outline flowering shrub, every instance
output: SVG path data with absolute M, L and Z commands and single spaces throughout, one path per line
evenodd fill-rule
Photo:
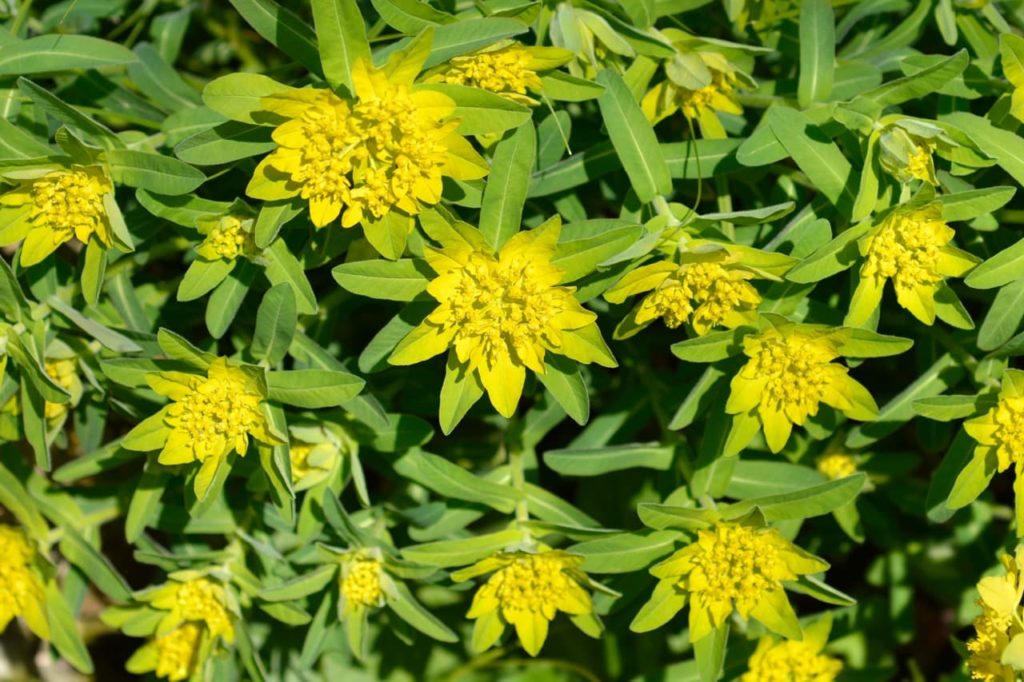
M 1024 462 L 1024 295 L 1024 206 L 1016 195 L 1024 172 L 1024 8 L 1015 0 L 889 2 L 806 0 L 475 0 L 0 1 L 0 678 L 62 680 L 652 680 L 766 682 L 921 680 L 1010 682 L 1024 678 Z

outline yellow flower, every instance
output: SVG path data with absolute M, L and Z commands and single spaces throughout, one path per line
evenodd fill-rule
M 267 394 L 266 384 L 261 371 L 253 367 L 233 365 L 224 358 L 216 358 L 208 367 L 206 376 L 172 371 L 147 374 L 147 381 L 154 391 L 175 401 L 129 432 L 123 444 L 127 449 L 151 450 L 163 443 L 158 462 L 167 466 L 200 462 L 202 466 L 195 480 L 195 491 L 199 498 L 204 497 L 217 469 L 233 450 L 243 457 L 247 453 L 250 436 L 267 445 L 279 444 L 280 440 L 272 434 L 262 406 Z
M 747 335 L 743 340 L 744 352 L 750 359 L 731 381 L 731 391 L 726 407 L 727 412 L 734 415 L 732 439 L 736 441 L 730 452 L 738 452 L 755 434 L 760 424 L 771 452 L 779 452 L 787 442 L 794 424 L 801 425 L 817 414 L 822 403 L 834 407 L 853 419 L 870 420 L 877 416 L 878 408 L 867 389 L 848 375 L 848 368 L 832 361 L 841 355 L 838 342 L 833 336 L 839 331 L 809 325 L 780 324 L 767 327 L 759 333 Z
M 816 467 L 819 472 L 831 480 L 841 479 L 856 474 L 858 470 L 856 459 L 851 455 L 837 452 L 824 455 L 817 460 Z
M 989 481 L 996 472 L 1003 472 L 1013 466 L 1016 479 L 1014 486 L 1018 537 L 1024 534 L 1024 371 L 1009 369 L 1004 372 L 997 403 L 982 415 L 964 422 L 964 430 L 977 442 L 972 459 L 959 477 L 973 480 L 979 477 Z
M 59 386 L 67 391 L 71 396 L 70 402 L 64 403 L 54 403 L 47 401 L 44 408 L 46 418 L 53 423 L 65 416 L 73 405 L 80 399 L 83 388 L 77 373 L 77 361 L 73 358 L 46 359 L 44 365 L 47 375 Z
M 573 53 L 566 49 L 554 47 L 526 47 L 517 42 L 503 42 L 473 53 L 452 58 L 446 66 L 442 67 L 428 77 L 426 82 L 438 82 L 480 88 L 525 105 L 532 106 L 539 104 L 536 100 L 527 95 L 528 91 L 541 93 L 543 86 L 538 72 L 554 69 L 573 60 Z
M 383 606 L 385 602 L 384 592 L 382 586 L 383 565 L 380 560 L 366 553 L 358 553 L 342 563 L 340 583 L 340 591 L 343 601 L 345 614 L 350 614 L 358 610 Z
M 944 277 L 962 276 L 980 261 L 975 256 L 950 245 L 955 235 L 955 231 L 943 221 L 939 204 L 930 204 L 923 207 L 894 211 L 860 240 L 860 250 L 866 259 L 860 270 L 860 280 L 853 296 L 846 324 L 853 326 L 863 325 L 880 304 L 886 281 L 891 279 L 900 305 L 925 324 L 933 324 L 936 316 L 935 297 L 945 286 Z
M 795 581 L 799 575 L 822 572 L 829 567 L 824 561 L 803 551 L 787 540 L 775 528 L 761 528 L 741 522 L 719 521 L 711 530 L 699 530 L 697 541 L 680 550 L 651 569 L 651 573 L 660 580 L 654 596 L 678 593 L 688 595 L 690 603 L 689 624 L 691 642 L 703 639 L 724 623 L 733 610 L 745 619 L 752 617 L 774 632 L 792 639 L 801 639 L 801 632 L 797 619 L 785 593 L 782 581 Z
M 286 119 L 272 134 L 278 148 L 259 164 L 248 187 L 248 195 L 262 200 L 277 200 L 300 196 L 309 202 L 311 221 L 320 228 L 340 217 L 343 228 L 363 223 L 367 237 L 377 248 L 380 221 L 395 212 L 402 217 L 402 242 L 412 228 L 412 216 L 419 212 L 422 204 L 432 205 L 440 202 L 443 176 L 464 180 L 483 178 L 489 166 L 455 130 L 459 121 L 449 119 L 456 105 L 448 96 L 412 86 L 427 54 L 422 42 L 392 56 L 387 65 L 378 69 L 360 58 L 351 73 L 357 100 L 346 100 L 325 89 L 295 89 L 264 98 L 265 109 Z
M 42 580 L 33 566 L 36 560 L 37 552 L 22 530 L 8 525 L 0 525 L 0 633 L 2 633 L 13 618 L 21 617 L 31 630 L 39 637 L 45 639 L 49 638 L 50 631 L 45 612 L 45 598 Z
M 429 283 L 426 291 L 441 304 L 400 342 L 388 360 L 397 366 L 419 363 L 452 347 L 463 374 L 475 377 L 486 391 L 494 408 L 506 418 L 514 413 L 523 389 L 527 368 L 539 374 L 545 374 L 544 358 L 547 352 L 564 355 L 576 361 L 614 367 L 616 363 L 600 335 L 595 314 L 584 309 L 573 296 L 575 287 L 559 286 L 563 273 L 551 263 L 560 232 L 560 221 L 554 219 L 533 230 L 518 232 L 495 255 L 479 232 L 467 226 L 456 226 L 444 238 L 440 249 L 428 245 L 424 249 L 427 262 L 438 276 Z
M 789 640 L 778 641 L 772 637 L 764 637 L 759 641 L 757 649 L 748 661 L 748 671 L 740 678 L 740 682 L 833 682 L 842 670 L 843 666 L 841 661 L 822 653 L 827 641 L 831 623 L 831 617 L 825 617 L 804 631 L 802 640 L 797 641 Z
M 201 218 L 197 220 L 197 230 L 206 237 L 196 249 L 199 256 L 206 260 L 232 260 L 244 255 L 251 255 L 256 249 L 252 232 L 253 222 L 252 217 L 235 214 Z
M 549 624 L 560 611 L 572 616 L 574 623 L 590 636 L 598 636 L 600 625 L 593 613 L 591 598 L 585 587 L 590 580 L 579 568 L 582 558 L 560 551 L 548 550 L 534 553 L 520 551 L 499 553 L 452 574 L 452 579 L 459 582 L 490 573 L 487 582 L 477 590 L 467 617 L 474 620 L 473 647 L 478 652 L 488 649 L 498 641 L 508 625 L 514 626 L 521 644 L 532 657 L 539 653 L 547 636 Z
M 206 577 L 196 577 L 185 580 L 173 580 L 145 597 L 153 608 L 168 612 L 160 622 L 157 632 L 161 635 L 177 629 L 184 623 L 190 622 L 203 625 L 212 637 L 221 637 L 228 642 L 233 642 L 235 635 L 231 614 L 228 609 L 228 597 L 223 585 Z
M 16 188 L 0 196 L 0 209 L 5 219 L 0 228 L 0 244 L 10 244 L 24 239 L 20 257 L 21 266 L 27 267 L 38 263 L 54 252 L 59 246 L 75 237 L 84 244 L 94 237 L 107 249 L 113 245 L 112 230 L 104 199 L 109 194 L 112 201 L 113 185 L 100 166 L 76 166 L 49 172 L 37 179 L 21 181 Z
M 678 263 L 666 260 L 644 265 L 628 273 L 603 295 L 610 303 L 620 303 L 630 296 L 650 291 L 616 328 L 615 339 L 629 338 L 660 317 L 670 329 L 689 323 L 698 335 L 704 335 L 719 327 L 732 328 L 756 322 L 761 296 L 748 280 L 758 278 L 776 278 L 787 270 L 793 261 L 779 254 L 766 254 L 750 248 L 694 240 L 689 243 L 690 250 L 681 254 Z
M 1024 584 L 1021 579 L 1021 572 L 1024 567 L 1024 549 L 1018 548 L 1015 556 L 1004 554 L 1000 560 L 1005 571 L 1004 575 L 990 576 L 981 579 L 977 586 L 982 614 L 974 620 L 975 636 L 966 644 L 970 654 L 967 663 L 972 679 L 988 682 L 1015 682 L 1017 675 L 1013 668 L 1002 663 L 1003 652 L 1012 639 L 1024 634 L 1024 630 L 1021 626 L 1021 599 L 1024 594 Z
M 687 119 L 698 119 L 703 127 L 707 121 L 717 129 L 721 126 L 712 122 L 715 112 L 742 114 L 743 110 L 735 95 L 736 87 L 742 83 L 743 76 L 723 54 L 717 52 L 688 50 L 684 48 L 675 59 L 687 65 L 683 70 L 687 75 L 682 83 L 672 62 L 668 62 L 665 68 L 669 77 L 652 88 L 642 99 L 641 106 L 648 119 L 655 123 L 680 110 Z M 724 131 L 709 135 L 712 131 L 705 130 L 705 136 L 724 137 Z M 696 75 L 694 67 L 703 73 L 703 79 Z

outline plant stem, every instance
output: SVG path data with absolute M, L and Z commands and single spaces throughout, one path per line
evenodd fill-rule
M 521 444 L 515 421 L 510 421 L 506 434 L 506 447 L 511 472 L 512 486 L 518 498 L 515 510 L 516 522 L 524 522 L 529 520 L 528 504 L 525 494 L 525 470 Z

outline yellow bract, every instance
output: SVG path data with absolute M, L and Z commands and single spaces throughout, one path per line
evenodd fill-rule
M 558 286 L 563 273 L 551 263 L 560 231 L 559 221 L 549 221 L 540 227 L 514 235 L 496 255 L 485 243 L 480 233 L 467 226 L 442 243 L 442 248 L 425 247 L 426 260 L 438 276 L 429 283 L 426 291 L 441 304 L 400 342 L 389 359 L 393 365 L 414 365 L 453 347 L 462 371 L 478 379 L 496 410 L 507 418 L 514 413 L 524 386 L 526 369 L 545 374 L 544 357 L 548 351 L 585 363 L 593 362 L 612 368 L 616 363 L 597 329 L 595 313 L 585 310 L 573 296 L 575 287 Z
M 363 608 L 369 608 L 383 606 L 385 600 L 381 580 L 383 569 L 382 561 L 369 555 L 360 554 L 343 563 L 340 584 L 340 591 L 344 601 L 344 609 L 347 613 Z
M 860 241 L 860 250 L 866 259 L 860 270 L 860 281 L 854 293 L 846 323 L 853 326 L 863 325 L 880 304 L 886 280 L 892 280 L 898 303 L 925 324 L 933 324 L 935 319 L 935 297 L 944 285 L 944 277 L 961 276 L 977 264 L 978 258 L 950 245 L 956 233 L 943 221 L 940 207 L 935 203 L 920 208 L 894 211 Z
M 467 617 L 475 620 L 473 639 L 474 649 L 479 652 L 489 648 L 498 641 L 507 625 L 513 625 L 524 648 L 532 656 L 537 656 L 547 636 L 549 623 L 561 611 L 572 616 L 592 616 L 593 608 L 590 595 L 582 586 L 588 582 L 586 575 L 578 569 L 583 559 L 560 551 L 549 550 L 536 553 L 519 552 L 503 552 L 483 560 L 472 566 L 452 574 L 453 580 L 459 582 L 481 575 L 492 573 L 487 581 L 476 593 Z
M 141 424 L 126 437 L 125 448 L 143 450 L 155 449 L 154 440 L 162 444 L 158 462 L 167 466 L 200 462 L 202 466 L 195 480 L 196 495 L 203 498 L 218 467 L 233 450 L 244 457 L 251 437 L 267 445 L 279 444 L 280 440 L 270 432 L 268 422 L 261 406 L 266 397 L 266 386 L 257 378 L 259 370 L 233 365 L 224 358 L 215 358 L 208 367 L 206 376 L 171 371 L 148 374 L 146 379 L 152 389 L 175 402 Z M 136 436 L 141 443 L 134 442 Z
M 490 48 L 466 55 L 454 57 L 447 65 L 428 78 L 427 82 L 438 82 L 479 88 L 493 92 L 513 101 L 532 106 L 539 102 L 527 95 L 527 91 L 540 92 L 543 86 L 538 72 L 556 68 L 572 60 L 574 55 L 568 50 L 555 47 L 527 47 L 517 43 Z
M 831 453 L 823 456 L 817 460 L 816 467 L 819 472 L 831 480 L 841 479 L 856 474 L 858 470 L 856 459 L 851 455 L 843 453 Z
M 877 407 L 867 389 L 848 375 L 848 368 L 832 361 L 841 355 L 829 331 L 798 325 L 775 326 L 769 327 L 758 333 L 746 336 L 743 341 L 744 352 L 750 359 L 732 380 L 726 412 L 736 415 L 733 428 L 746 430 L 760 422 L 769 448 L 772 452 L 779 452 L 789 439 L 793 425 L 803 425 L 808 418 L 817 414 L 822 403 L 840 410 L 853 419 L 870 420 L 877 414 Z
M 1005 570 L 1005 575 L 984 577 L 978 584 L 979 599 L 978 603 L 982 608 L 982 614 L 974 620 L 975 636 L 966 644 L 970 655 L 967 662 L 972 679 L 988 682 L 1013 682 L 1018 679 L 1017 674 L 1011 666 L 1002 664 L 1002 655 L 1011 640 L 1024 634 L 1021 624 L 1022 612 L 1021 599 L 1024 594 L 1024 584 L 1021 579 L 1021 573 L 1024 568 L 1024 552 L 1018 548 L 1016 556 L 1002 555 L 1001 561 Z
M 113 245 L 112 230 L 103 197 L 113 192 L 113 185 L 102 168 L 98 166 L 72 166 L 68 168 L 50 172 L 36 179 L 23 181 L 14 189 L 0 196 L 0 207 L 14 209 L 13 217 L 0 227 L 0 243 L 6 245 L 24 239 L 20 259 L 21 265 L 26 267 L 38 263 L 54 252 L 59 246 L 75 237 L 84 244 L 94 237 L 107 249 Z
M 739 73 L 724 55 L 716 52 L 700 51 L 687 51 L 679 58 L 697 62 L 711 78 L 699 87 L 684 87 L 670 78 L 660 82 L 645 95 L 641 102 L 642 109 L 649 120 L 657 122 L 680 110 L 687 119 L 696 119 L 709 129 L 703 129 L 705 137 L 724 137 L 724 132 L 714 116 L 716 112 L 742 114 L 743 110 L 735 95 L 736 86 L 740 84 Z
M 805 639 L 801 641 L 777 641 L 773 638 L 767 637 L 761 639 L 756 650 L 748 661 L 748 671 L 740 678 L 740 682 L 833 682 L 842 670 L 842 662 L 821 652 L 825 642 L 813 640 L 805 634 Z
M 49 638 L 50 631 L 45 612 L 45 599 L 43 583 L 33 565 L 36 559 L 36 550 L 30 543 L 24 532 L 17 528 L 6 525 L 0 525 L 0 633 L 2 633 L 13 618 L 21 617 L 32 631 L 39 637 L 45 639 Z
M 799 575 L 824 571 L 828 564 L 796 547 L 774 529 L 757 527 L 738 522 L 718 522 L 711 530 L 699 530 L 697 541 L 680 550 L 650 570 L 660 580 L 659 589 L 673 588 L 688 594 L 690 602 L 689 624 L 691 641 L 697 641 L 707 636 L 724 622 L 734 610 L 743 618 L 753 617 L 770 630 L 793 639 L 800 639 L 801 633 L 796 617 L 783 588 L 783 581 L 796 580 Z
M 378 222 L 396 209 L 407 218 L 420 212 L 421 204 L 437 204 L 441 196 L 443 175 L 463 180 L 483 178 L 489 166 L 455 130 L 459 121 L 450 119 L 456 105 L 442 93 L 413 89 L 413 81 L 427 53 L 416 49 L 407 54 L 399 53 L 380 70 L 362 59 L 353 64 L 352 76 L 357 100 L 344 100 L 327 90 L 295 89 L 263 98 L 266 110 L 286 119 L 272 134 L 278 148 L 259 164 L 246 192 L 255 199 L 274 200 L 300 196 L 309 202 L 311 221 L 319 228 L 342 216 L 342 227 Z

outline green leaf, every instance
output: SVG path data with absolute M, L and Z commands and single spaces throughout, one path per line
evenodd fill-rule
M 355 261 L 336 266 L 332 271 L 333 276 L 340 286 L 353 293 L 378 299 L 398 301 L 411 301 L 424 292 L 430 279 L 435 276 L 425 262 L 411 259 L 400 259 L 396 261 L 377 260 Z
M 457 132 L 463 135 L 497 134 L 521 126 L 531 118 L 532 113 L 527 107 L 485 90 L 465 86 L 446 84 L 421 84 L 414 88 L 418 90 L 428 90 L 442 93 L 454 101 L 455 107 L 452 117 L 460 120 Z
M 272 285 L 283 283 L 289 284 L 292 288 L 296 298 L 297 308 L 300 315 L 312 315 L 318 312 L 317 300 L 302 265 L 283 240 L 277 240 L 262 254 L 267 262 L 264 273 Z
M 838 349 L 842 355 L 855 358 L 874 358 L 891 356 L 900 354 L 910 349 L 914 343 L 912 339 L 901 337 L 881 334 L 867 329 L 857 328 L 844 328 L 831 337 L 837 341 Z
M 460 364 L 453 349 L 448 355 L 446 362 L 446 371 L 439 398 L 439 422 L 444 435 L 449 435 L 463 418 L 469 410 L 483 395 L 484 389 L 476 372 L 469 371 L 467 365 Z
M 385 23 L 403 33 L 410 34 L 415 34 L 425 29 L 442 25 L 451 22 L 454 17 L 436 9 L 426 2 L 419 0 L 370 0 L 373 6 Z
M 157 341 L 162 351 L 170 358 L 183 361 L 196 368 L 205 371 L 217 356 L 211 353 L 200 350 L 183 337 L 168 329 L 162 328 L 157 331 Z
M 122 45 L 90 36 L 67 34 L 58 34 L 13 41 L 0 45 L 0 76 L 24 76 L 32 74 L 125 65 L 136 61 L 136 55 Z
M 712 633 L 693 643 L 694 655 L 699 671 L 701 682 L 714 682 L 720 679 L 725 660 L 730 624 L 726 622 L 714 629 Z
M 489 175 L 484 189 L 479 223 L 481 232 L 489 245 L 497 252 L 508 239 L 519 231 L 536 154 L 536 131 L 532 123 L 527 122 L 510 133 L 496 145 Z
M 83 136 L 88 141 L 92 141 L 109 149 L 123 147 L 123 143 L 110 129 L 63 101 L 45 89 L 22 76 L 17 82 L 18 87 L 35 105 Z
M 741 500 L 772 496 L 806 489 L 825 482 L 825 476 L 810 467 L 785 462 L 741 459 L 737 462 L 725 492 L 725 496 Z
M 518 544 L 524 539 L 523 531 L 515 529 L 509 529 L 493 533 L 477 535 L 471 538 L 441 541 L 408 546 L 401 549 L 402 556 L 417 563 L 444 568 L 467 565 Z
M 859 473 L 845 478 L 829 481 L 800 490 L 762 497 L 751 498 L 720 509 L 727 518 L 740 518 L 755 509 L 759 509 L 767 521 L 779 521 L 791 519 L 804 519 L 827 514 L 853 501 L 862 489 L 867 479 L 866 474 Z
M 297 312 L 294 294 L 290 286 L 286 284 L 279 284 L 272 287 L 264 296 L 258 309 L 255 330 L 250 349 L 256 358 L 264 359 L 272 366 L 277 366 L 282 362 L 289 348 L 296 329 L 297 319 Z
M 277 237 L 282 227 L 302 213 L 305 209 L 305 203 L 299 200 L 277 202 L 264 202 L 257 217 L 254 228 L 254 237 L 257 248 L 266 249 Z
M 992 256 L 974 268 L 964 279 L 964 283 L 975 289 L 988 289 L 1002 286 L 1024 278 L 1024 238 Z
M 34 539 L 42 539 L 46 537 L 49 529 L 33 498 L 18 479 L 4 465 L 0 464 L 0 505 L 7 509 L 29 533 Z
M 831 2 L 827 0 L 805 0 L 800 7 L 799 37 L 800 57 L 800 67 L 798 87 L 798 100 L 802 108 L 806 108 L 813 102 L 823 102 L 828 100 L 831 94 L 835 64 L 835 18 Z
M 676 542 L 682 538 L 682 534 L 676 531 L 658 531 L 644 535 L 627 533 L 618 534 L 587 541 L 570 546 L 566 551 L 585 557 L 580 569 L 589 573 L 624 573 L 643 570 L 656 560 L 674 550 Z
M 200 186 L 207 179 L 204 174 L 186 163 L 163 155 L 146 152 L 120 149 L 111 149 L 106 154 L 106 159 L 114 180 L 118 183 L 160 194 L 172 196 L 186 194 Z
M 389 608 L 404 621 L 424 634 L 439 641 L 446 642 L 458 642 L 458 636 L 441 621 L 416 600 L 409 589 L 403 582 L 393 581 L 394 592 L 386 590 L 385 595 Z
M 270 137 L 271 131 L 266 127 L 229 121 L 198 133 L 185 139 L 174 148 L 175 155 L 184 162 L 202 166 L 228 164 L 272 151 L 276 146 Z
M 880 109 L 899 104 L 925 96 L 939 89 L 949 81 L 962 73 L 969 63 L 969 56 L 967 50 L 960 50 L 958 53 L 912 75 L 890 81 L 872 90 L 861 95 L 856 99 L 869 101 Z
M 913 404 L 918 399 L 941 394 L 960 380 L 964 373 L 964 369 L 956 359 L 949 354 L 945 354 L 911 384 L 880 408 L 879 414 L 873 422 L 857 425 L 849 433 L 845 441 L 846 447 L 857 449 L 862 448 L 893 432 L 901 425 L 913 417 Z
M 819 281 L 852 267 L 860 257 L 857 241 L 871 229 L 871 223 L 865 222 L 842 232 L 826 244 L 817 249 L 799 264 L 787 272 L 785 276 L 787 280 L 798 283 L 809 283 Z
M 45 587 L 45 606 L 46 618 L 50 627 L 51 641 L 61 656 L 82 673 L 89 675 L 95 670 L 88 650 L 79 633 L 75 617 L 54 581 L 48 581 Z
M 942 217 L 945 222 L 967 221 L 991 213 L 1000 208 L 1010 201 L 1016 192 L 1016 188 L 1009 186 L 1000 186 L 952 193 L 941 196 Z
M 273 0 L 230 0 L 231 4 L 258 34 L 316 75 L 323 75 L 320 55 L 314 30 L 296 15 Z
M 830 140 L 801 112 L 773 106 L 766 112 L 765 117 L 773 133 L 804 174 L 813 179 L 814 187 L 842 212 L 848 213 L 856 198 L 855 189 L 859 184 L 859 176 L 835 143 Z
M 942 121 L 954 125 L 962 131 L 976 144 L 978 148 L 996 160 L 997 164 L 1019 183 L 1024 185 L 1024 139 L 1013 132 L 996 127 L 988 120 L 967 112 L 955 112 L 941 117 Z
M 735 355 L 742 350 L 742 338 L 753 330 L 749 327 L 740 327 L 736 329 L 710 333 L 673 344 L 670 349 L 675 356 L 687 362 L 715 362 Z
M 557 402 L 576 423 L 583 425 L 588 422 L 590 410 L 589 393 L 577 363 L 563 356 L 547 353 L 544 359 L 545 372 L 536 376 Z
M 199 93 L 185 81 L 169 63 L 163 59 L 157 49 L 148 43 L 140 43 L 133 48 L 138 61 L 128 65 L 128 71 L 132 80 L 142 92 L 168 110 L 176 111 L 197 106 L 202 102 Z
M 912 405 L 915 413 L 926 418 L 941 421 L 950 421 L 968 418 L 990 407 L 994 406 L 995 402 L 990 396 L 967 394 L 965 395 L 943 395 L 915 400 Z
M 98 240 L 90 239 L 85 249 L 81 278 L 82 293 L 87 305 L 96 305 L 99 299 L 102 290 L 107 261 L 106 251 Z
M 143 349 L 129 338 L 87 317 L 55 296 L 51 296 L 46 302 L 49 306 L 80 329 L 88 334 L 105 347 L 114 352 L 125 353 L 138 352 Z
M 198 219 L 226 214 L 230 211 L 232 205 L 228 202 L 213 201 L 191 195 L 179 196 L 167 196 L 149 193 L 141 189 L 136 191 L 136 198 L 145 209 L 154 215 L 184 227 L 195 228 Z
M 265 97 L 290 91 L 290 87 L 280 83 L 265 75 L 249 73 L 231 73 L 210 81 L 203 90 L 202 101 L 211 109 L 235 121 L 257 125 L 266 125 L 275 123 L 276 119 L 265 111 L 262 100 Z
M 672 190 L 672 183 L 666 162 L 654 131 L 621 76 L 608 68 L 598 73 L 597 80 L 606 90 L 597 98 L 602 118 L 616 152 L 640 201 L 646 203 L 652 201 L 656 195 L 669 195 Z
M 518 499 L 512 488 L 482 478 L 445 459 L 414 448 L 395 463 L 395 470 L 404 477 L 416 482 L 446 497 L 484 504 L 504 513 L 513 511 Z
M 235 261 L 223 259 L 208 261 L 196 258 L 185 272 L 176 292 L 176 300 L 184 302 L 192 301 L 200 298 L 216 288 L 231 274 L 235 267 Z
M 370 49 L 362 16 L 355 0 L 312 0 L 312 10 L 324 73 L 330 86 L 334 89 L 343 88 L 350 94 L 354 94 L 354 90 L 351 75 L 354 63 L 360 59 L 370 60 Z
M 591 476 L 635 468 L 645 468 L 665 471 L 670 468 L 674 457 L 674 448 L 669 445 L 653 444 L 633 444 L 609 446 L 601 448 L 562 449 L 547 451 L 544 455 L 544 463 L 558 473 L 569 476 Z
M 490 17 L 468 18 L 438 27 L 435 30 L 431 52 L 425 64 L 425 69 L 443 63 L 454 57 L 469 53 L 492 44 L 499 40 L 523 33 L 528 30 L 528 26 L 518 19 L 495 16 Z M 407 41 L 400 41 L 391 48 L 396 49 Z
M 268 372 L 267 377 L 270 399 L 297 407 L 315 409 L 339 406 L 359 394 L 365 384 L 363 380 L 351 374 L 336 370 L 302 369 L 300 370 L 276 371 Z
M 1024 316 L 1024 277 L 1005 286 L 998 291 L 978 331 L 977 344 L 978 348 L 985 351 L 991 351 L 1001 346 L 1012 338 L 1018 329 Z
M 597 219 L 570 223 L 564 226 L 551 264 L 563 272 L 562 282 L 571 282 L 591 273 L 605 260 L 620 253 L 633 244 L 644 233 L 643 226 L 620 220 Z
M 147 458 L 141 477 L 134 489 L 127 512 L 125 523 L 125 538 L 130 543 L 136 543 L 146 528 L 155 527 L 158 520 L 164 509 L 162 498 L 165 491 L 166 479 L 166 469 L 157 463 L 157 455 L 151 454 Z
M 332 564 L 324 564 L 310 571 L 280 584 L 263 587 L 260 591 L 259 598 L 269 602 L 289 602 L 298 600 L 321 591 L 335 578 L 338 567 Z
M 75 528 L 64 527 L 60 545 L 61 553 L 67 560 L 80 569 L 101 592 L 111 599 L 118 602 L 127 602 L 131 597 L 131 591 L 124 579 L 116 570 L 106 557 L 84 539 Z
M 649 503 L 640 503 L 637 507 L 637 512 L 640 519 L 646 526 L 654 529 L 661 530 L 670 528 L 690 531 L 706 529 L 712 526 L 719 517 L 717 513 L 710 510 Z

